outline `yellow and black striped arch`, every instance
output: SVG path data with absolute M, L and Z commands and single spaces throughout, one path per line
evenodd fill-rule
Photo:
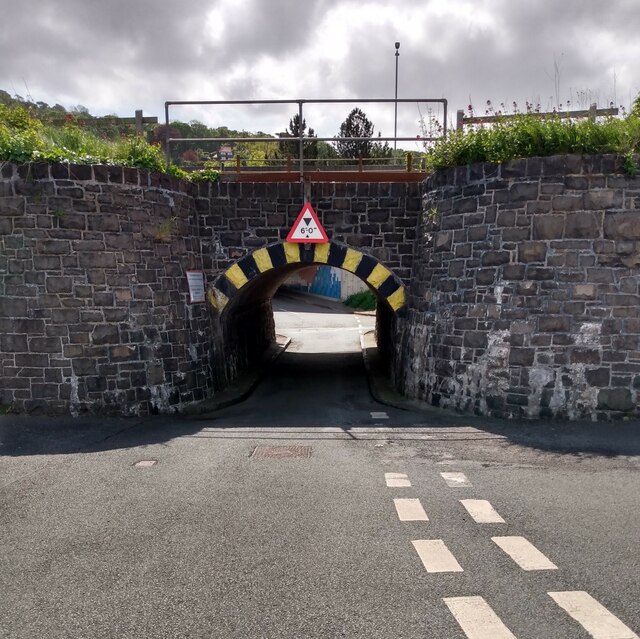
M 355 274 L 377 291 L 378 295 L 397 313 L 405 304 L 405 289 L 400 279 L 373 257 L 341 244 L 334 243 L 310 244 L 302 244 L 285 242 L 272 245 L 259 249 L 236 262 L 220 275 L 210 289 L 208 295 L 210 303 L 221 313 L 231 299 L 249 282 L 270 270 L 298 263 L 305 264 L 324 264 L 345 269 Z

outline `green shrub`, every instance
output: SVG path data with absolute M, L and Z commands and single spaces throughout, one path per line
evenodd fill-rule
M 160 147 L 156 145 L 152 145 L 147 142 L 140 136 L 133 136 L 115 142 L 115 152 L 116 160 L 121 160 L 126 166 L 130 166 L 138 168 L 143 168 L 162 172 L 166 170 L 166 164 Z
M 66 162 L 89 164 L 112 164 L 151 169 L 157 171 L 165 171 L 166 167 L 163 155 L 159 146 L 150 144 L 138 135 L 113 141 L 105 139 L 74 124 L 69 123 L 61 127 L 45 125 L 35 118 L 34 119 L 24 107 L 0 105 L 0 161 L 11 161 L 19 163 L 33 161 Z
M 207 182 L 215 182 L 220 177 L 220 172 L 216 169 L 205 165 L 204 169 L 188 172 L 175 165 L 169 165 L 167 172 L 174 177 L 180 180 L 196 183 Z
M 583 120 L 573 120 L 561 119 L 557 116 L 539 117 L 534 114 L 521 114 L 495 123 L 490 127 L 482 127 L 465 131 L 455 131 L 435 145 L 428 155 L 428 167 L 433 170 L 485 161 L 500 163 L 517 158 L 572 153 L 582 153 L 586 154 L 607 153 L 631 154 L 640 151 L 640 117 L 632 115 L 624 119 L 609 118 L 599 123 Z
M 360 310 L 375 310 L 376 306 L 376 299 L 374 294 L 369 289 L 350 295 L 344 302 L 345 305 Z

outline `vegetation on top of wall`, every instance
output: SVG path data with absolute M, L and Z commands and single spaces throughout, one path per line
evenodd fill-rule
M 428 167 L 433 170 L 485 161 L 499 163 L 518 158 L 573 153 L 616 153 L 625 157 L 624 167 L 627 172 L 634 170 L 633 154 L 640 151 L 640 95 L 635 101 L 629 115 L 623 119 L 608 118 L 600 122 L 581 120 L 562 119 L 554 115 L 542 117 L 535 113 L 519 114 L 496 122 L 488 126 L 481 126 L 463 131 L 453 131 L 444 139 L 437 142 L 430 150 L 428 156 Z
M 142 136 L 132 135 L 113 140 L 108 139 L 70 122 L 62 126 L 47 124 L 32 115 L 28 109 L 21 105 L 8 105 L 0 104 L 0 161 L 9 161 L 19 163 L 35 161 L 88 164 L 118 165 L 167 172 L 167 166 L 160 146 L 148 143 Z M 178 176 L 173 169 L 170 174 L 186 181 L 215 181 L 219 176 L 219 172 L 207 166 L 204 170 L 187 173 L 182 170 Z

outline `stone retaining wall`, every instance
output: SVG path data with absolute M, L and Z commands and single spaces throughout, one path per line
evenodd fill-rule
M 169 411 L 178 404 L 204 398 L 215 384 L 213 372 L 220 346 L 208 306 L 187 304 L 186 268 L 203 268 L 193 199 L 169 178 L 142 170 L 100 166 L 23 165 L 4 164 L 0 186 L 0 402 L 20 412 L 100 412 L 130 414 Z
M 631 179 L 620 172 L 621 161 L 613 156 L 561 156 L 512 161 L 503 165 L 481 164 L 439 172 L 427 180 L 416 246 L 408 316 L 401 323 L 402 339 L 397 349 L 396 378 L 402 392 L 438 405 L 503 417 L 614 418 L 640 415 L 640 178 Z

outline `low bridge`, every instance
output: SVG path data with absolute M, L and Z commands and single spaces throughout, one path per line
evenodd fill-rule
M 417 182 L 320 182 L 310 176 L 304 187 L 296 183 L 230 182 L 189 185 L 143 170 L 116 167 L 32 164 L 3 166 L 0 193 L 0 403 L 19 412 L 102 412 L 136 414 L 172 411 L 214 395 L 258 359 L 275 336 L 270 297 L 290 274 L 312 264 L 329 264 L 356 273 L 378 297 L 377 330 L 379 345 L 397 387 L 407 395 L 444 407 L 501 417 L 622 418 L 638 415 L 640 375 L 640 182 L 621 173 L 619 159 L 613 156 L 565 156 L 454 168 Z M 306 198 L 312 203 L 331 241 L 313 246 L 287 243 L 285 239 Z M 203 271 L 209 300 L 203 304 L 190 304 L 186 272 Z

